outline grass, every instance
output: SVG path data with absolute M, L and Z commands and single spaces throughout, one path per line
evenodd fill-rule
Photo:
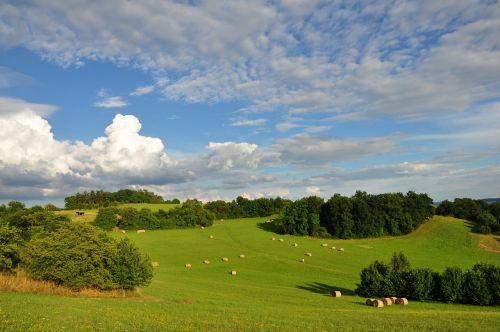
M 488 331 L 496 331 L 500 320 L 499 307 L 483 307 L 426 302 L 412 302 L 407 306 L 394 306 L 378 309 L 364 305 L 365 299 L 353 295 L 361 269 L 376 259 L 388 260 L 394 251 L 403 251 L 415 267 L 428 267 L 440 271 L 452 264 L 466 269 L 478 261 L 500 264 L 500 254 L 479 248 L 480 235 L 472 234 L 464 221 L 446 217 L 436 217 L 411 234 L 401 237 L 355 240 L 329 240 L 277 235 L 266 230 L 265 218 L 230 220 L 215 223 L 212 228 L 151 231 L 142 234 L 130 232 L 112 234 L 117 237 L 128 236 L 145 252 L 160 263 L 151 286 L 142 289 L 143 298 L 136 299 L 91 299 L 20 293 L 0 293 L 0 331 L 44 331 L 48 330 L 105 331 L 187 331 L 194 330 L 227 331 L 241 330 L 250 331 L 353 331 L 401 329 L 408 331 L 436 330 L 453 331 L 460 329 Z M 332 290 L 342 290 L 342 298 L 333 298 L 327 294 Z M 344 248 L 344 252 L 321 247 L 322 243 Z M 273 237 L 283 238 L 284 242 L 269 240 Z M 203 265 L 203 259 L 210 259 L 211 265 Z M 230 276 L 231 269 L 239 272 L 237 276 Z M 192 263 L 191 270 L 184 267 L 185 263 Z M 229 262 L 222 262 L 222 256 L 229 257 Z M 312 257 L 303 256 L 307 252 L 312 252 Z M 244 254 L 247 258 L 239 259 L 238 254 Z M 304 264 L 298 261 L 305 257 Z M 295 241 L 299 247 L 291 246 Z

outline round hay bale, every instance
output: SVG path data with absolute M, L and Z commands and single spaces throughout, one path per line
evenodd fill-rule
M 332 250 L 336 250 L 336 247 L 334 246 L 331 247 Z
M 382 300 L 385 306 L 389 306 L 393 304 L 392 299 L 390 298 L 383 298 Z
M 206 264 L 210 264 L 210 261 L 208 260 L 204 260 L 203 263 Z
M 272 237 L 271 240 L 274 241 L 277 239 L 274 237 Z
M 121 230 L 122 233 L 126 233 L 126 230 Z
M 240 254 L 239 257 L 239 258 L 244 259 L 246 256 L 244 254 Z
M 294 243 L 293 246 L 296 247 L 299 245 L 296 243 Z
M 222 257 L 222 259 L 221 260 L 225 262 L 228 262 L 229 260 L 229 258 L 227 257 Z
M 384 305 L 383 301 L 379 300 L 373 300 L 372 302 L 372 306 L 380 308 L 385 306 Z
M 408 300 L 405 298 L 399 298 L 396 300 L 396 304 L 402 305 L 406 305 L 408 304 Z
M 284 241 L 281 237 L 279 240 L 280 242 L 284 242 Z
M 304 255 L 311 257 L 312 255 L 313 254 L 309 252 Z
M 341 248 L 338 250 L 343 252 L 344 250 L 344 248 Z
M 372 306 L 372 302 L 376 300 L 372 298 L 371 299 L 367 299 L 365 303 L 369 306 Z
M 305 262 L 305 259 L 303 258 L 299 261 L 301 262 Z
M 155 267 L 159 267 L 160 266 L 159 262 L 154 261 L 153 263 L 152 261 L 152 266 Z
M 327 247 L 329 245 L 325 243 L 324 243 L 320 245 L 323 247 Z
M 213 239 L 214 237 L 215 236 L 211 235 L 210 234 L 209 239 Z
M 237 275 L 237 271 L 234 271 L 234 270 L 229 273 L 233 276 Z
M 144 233 L 147 231 L 143 229 L 139 229 L 141 230 L 137 230 L 137 233 Z
M 390 297 L 392 301 L 393 304 L 396 304 L 396 300 L 399 298 L 396 297 Z
M 192 266 L 192 265 L 188 263 L 186 264 L 185 265 L 186 268 L 191 268 Z
M 201 229 L 204 230 L 206 228 L 203 226 L 201 226 Z
M 332 291 L 331 294 L 332 296 L 337 298 L 340 297 L 341 297 L 341 292 L 339 291 Z

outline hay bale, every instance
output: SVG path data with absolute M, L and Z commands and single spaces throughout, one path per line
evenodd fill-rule
M 222 257 L 222 259 L 221 260 L 225 262 L 228 262 L 229 260 L 229 258 L 227 257 Z
M 405 298 L 399 298 L 396 300 L 396 304 L 402 305 L 406 305 L 408 304 L 408 300 Z
M 244 254 L 240 254 L 239 257 L 240 259 L 244 259 L 246 256 Z
M 296 243 L 294 243 L 293 246 L 296 247 L 299 245 Z
M 215 236 L 211 235 L 210 234 L 209 239 L 213 239 L 214 237 Z
M 370 303 L 372 303 L 372 306 L 380 308 L 385 306 L 384 305 L 383 301 L 379 300 L 374 300 Z
M 203 263 L 206 264 L 210 264 L 210 261 L 208 260 L 204 260 Z
M 383 298 L 382 300 L 385 306 L 389 306 L 393 304 L 392 299 L 390 298 Z
M 224 221 L 224 219 L 220 219 L 220 221 Z
M 185 265 L 186 268 L 191 268 L 192 266 L 192 265 L 188 263 L 186 264 Z
M 327 247 L 329 245 L 325 243 L 324 243 L 320 245 L 323 247 Z
M 311 257 L 312 255 L 312 253 L 308 252 L 309 253 L 305 253 L 305 255 Z
M 339 291 L 332 291 L 331 294 L 332 296 L 337 298 L 340 297 L 341 297 L 341 292 Z
M 272 237 L 271 240 L 274 241 L 277 239 L 274 237 Z
M 147 231 L 143 229 L 139 229 L 141 230 L 137 230 L 137 233 L 144 233 Z
M 121 233 L 126 233 L 126 230 L 121 230 Z
M 336 247 L 334 246 L 331 247 L 332 250 L 336 250 Z
M 340 249 L 338 250 L 343 252 L 344 250 L 344 248 L 338 248 Z
M 396 304 L 396 300 L 399 298 L 396 297 L 390 297 L 392 301 L 393 304 Z
M 204 230 L 206 228 L 203 226 L 201 226 L 201 229 Z
M 284 242 L 284 241 L 281 237 L 279 240 L 280 242 Z
M 152 266 L 155 267 L 159 267 L 160 266 L 159 262 L 154 261 L 153 263 L 152 261 Z
M 365 303 L 369 306 L 372 306 L 372 302 L 376 300 L 372 298 L 369 299 L 367 299 Z
M 229 273 L 233 276 L 237 275 L 237 271 L 234 270 Z
M 305 259 L 303 258 L 299 261 L 301 262 L 305 262 Z

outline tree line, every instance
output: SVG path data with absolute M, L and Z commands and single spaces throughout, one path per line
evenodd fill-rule
M 474 223 L 473 227 L 473 231 L 480 233 L 487 234 L 489 233 L 500 234 L 500 202 L 488 203 L 482 200 L 476 200 L 468 198 L 457 198 L 452 202 L 446 200 L 440 203 L 436 210 L 436 214 L 446 216 L 452 216 L 457 218 L 469 220 Z
M 160 196 L 154 193 L 144 189 L 140 190 L 125 189 L 121 189 L 115 192 L 108 192 L 101 190 L 84 192 L 79 194 L 79 192 L 72 196 L 65 197 L 65 208 L 70 209 L 91 209 L 116 205 L 126 203 L 165 203 L 180 204 L 179 200 L 175 198 L 172 200 L 165 200 Z
M 411 268 L 410 262 L 403 253 L 394 253 L 389 264 L 377 260 L 361 271 L 360 276 L 361 281 L 356 290 L 357 295 L 369 297 L 404 297 L 420 301 L 431 300 L 452 303 L 459 303 L 481 305 L 500 305 L 500 267 L 492 264 L 478 263 L 468 270 L 464 271 L 458 267 L 447 267 L 442 274 L 427 268 Z
M 426 194 L 420 194 L 410 191 L 405 195 L 401 193 L 389 193 L 373 195 L 358 190 L 354 196 L 348 197 L 336 194 L 326 201 L 316 196 L 305 197 L 285 206 L 281 215 L 275 221 L 275 226 L 278 232 L 286 234 L 341 238 L 345 239 L 354 238 L 379 237 L 385 235 L 399 235 L 409 233 L 432 216 L 434 212 L 431 198 Z
M 134 208 L 122 208 L 112 207 L 100 208 L 93 224 L 105 230 L 111 230 L 116 227 L 123 230 L 138 229 L 146 229 L 150 230 L 161 229 L 184 228 L 198 226 L 212 226 L 216 215 L 209 210 L 204 208 L 202 202 L 195 200 L 188 200 L 180 206 L 168 211 L 160 210 L 154 212 L 149 209 L 144 209 L 138 210 Z
M 263 217 L 278 214 L 284 209 L 284 207 L 291 203 L 291 200 L 284 199 L 280 197 L 274 198 L 260 198 L 252 200 L 240 196 L 230 202 L 219 200 L 208 202 L 204 205 L 206 209 L 214 213 L 217 219 L 221 219 L 255 217 Z
M 25 270 L 30 277 L 37 280 L 49 281 L 76 290 L 84 288 L 94 288 L 103 290 L 120 289 L 131 289 L 149 284 L 153 276 L 150 257 L 144 255 L 127 239 L 115 240 L 94 226 L 82 223 L 71 223 L 69 217 L 53 214 L 51 206 L 26 208 L 22 203 L 13 201 L 6 205 L 0 205 L 0 273 L 12 273 L 18 268 Z

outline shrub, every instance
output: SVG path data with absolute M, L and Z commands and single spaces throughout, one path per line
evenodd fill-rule
M 130 208 L 125 208 L 121 209 L 118 211 L 119 215 L 118 227 L 128 230 L 131 229 L 137 229 L 139 224 L 139 212 L 135 208 L 129 207 Z
M 159 229 L 160 227 L 160 222 L 153 212 L 150 210 L 144 208 L 140 210 L 139 215 L 138 228 L 149 229 Z
M 122 288 L 125 289 L 132 289 L 137 286 L 144 286 L 150 283 L 153 276 L 153 269 L 151 259 L 147 256 L 142 256 L 139 251 L 131 242 L 127 237 L 118 242 L 116 248 L 116 254 L 112 261 L 113 262 L 111 268 L 114 282 Z
M 385 297 L 389 296 L 394 295 L 394 290 L 393 285 L 389 277 L 391 271 L 390 266 L 380 261 L 376 261 L 368 267 L 362 270 L 361 275 L 361 281 L 356 290 L 356 293 L 362 296 L 371 297 Z
M 497 221 L 493 215 L 488 212 L 483 212 L 476 217 L 476 223 L 474 227 L 474 231 L 484 234 L 489 234 L 495 226 L 497 222 Z
M 116 208 L 111 208 L 107 207 L 109 208 L 100 208 L 96 217 L 92 224 L 103 229 L 108 231 L 117 226 L 118 221 L 117 216 L 116 214 L 117 210 Z
M 407 296 L 406 291 L 407 287 L 406 282 L 406 275 L 411 268 L 410 262 L 406 256 L 401 252 L 397 253 L 393 253 L 390 264 L 391 270 L 390 278 L 393 285 L 394 290 L 394 294 L 398 296 Z
M 30 241 L 21 253 L 21 259 L 22 265 L 30 276 L 35 279 L 49 281 L 77 290 L 88 287 L 106 290 L 124 287 L 128 288 L 144 284 L 150 280 L 147 270 L 140 272 L 144 262 L 148 259 L 141 257 L 137 250 L 133 250 L 129 243 L 118 243 L 98 229 L 88 224 L 70 223 L 63 225 L 49 236 L 39 237 Z M 131 268 L 127 271 L 131 275 L 127 280 L 120 271 Z M 123 257 L 127 254 L 131 257 Z M 140 262 L 134 265 L 133 262 Z
M 10 272 L 16 267 L 19 262 L 18 248 L 22 241 L 19 230 L 3 225 L 5 226 L 0 225 L 0 272 Z
M 431 299 L 432 293 L 434 286 L 433 281 L 434 281 L 432 272 L 430 269 L 422 268 L 414 269 L 407 272 L 406 277 L 407 297 L 415 299 L 421 301 Z
M 461 269 L 457 267 L 449 267 L 441 274 L 440 281 L 440 292 L 439 296 L 443 301 L 448 302 L 459 302 L 462 297 L 462 291 L 464 279 L 464 275 Z
M 473 269 L 466 272 L 465 277 L 464 276 L 463 301 L 466 303 L 481 305 L 488 305 L 493 302 L 493 298 L 491 295 L 489 290 L 487 277 L 483 271 L 479 269 Z

